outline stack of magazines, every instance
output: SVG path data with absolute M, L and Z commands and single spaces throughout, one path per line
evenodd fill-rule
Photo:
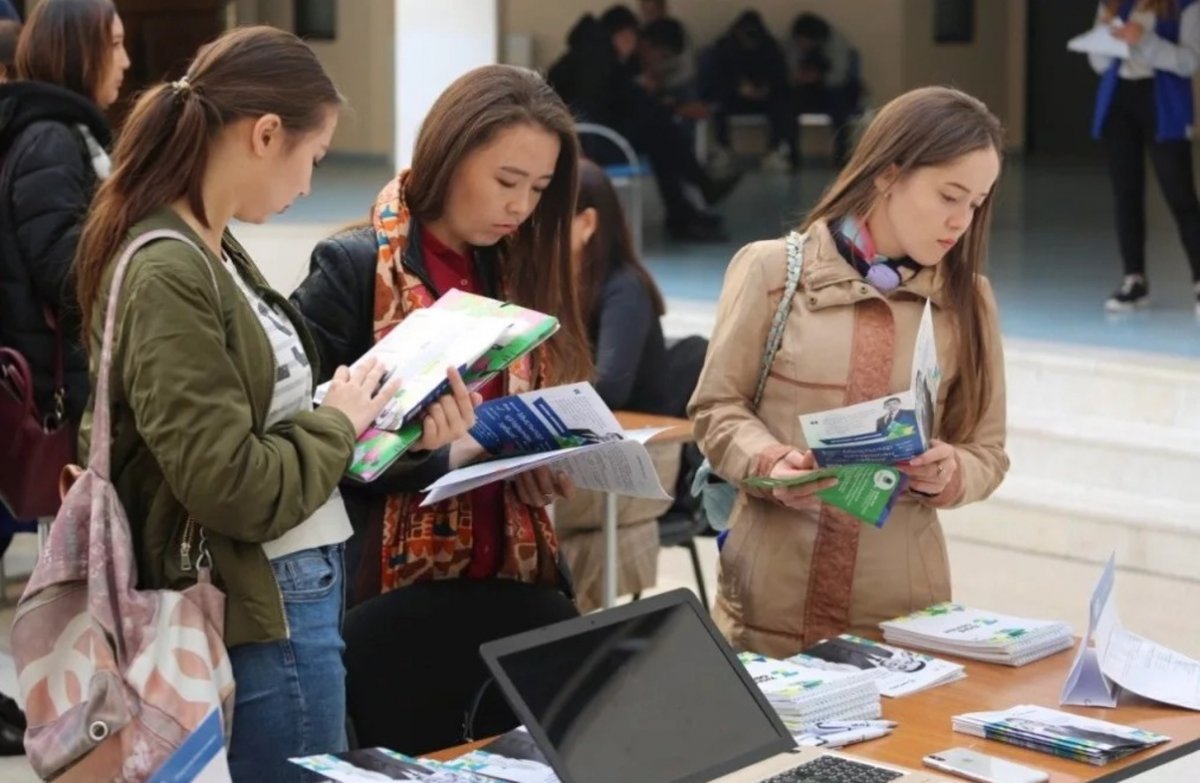
M 919 648 L 988 662 L 1017 666 L 1024 665 L 1072 647 L 1074 642 L 1070 626 L 1063 622 L 1021 618 L 970 608 L 954 603 L 942 603 L 903 617 L 881 623 L 885 641 L 903 646 Z
M 836 637 L 822 640 L 805 650 L 802 655 L 788 660 L 799 664 L 846 671 L 866 671 L 875 675 L 880 693 L 886 697 L 900 697 L 965 678 L 964 666 L 956 663 L 847 634 Z
M 847 671 L 835 671 L 802 665 L 792 661 L 782 661 L 750 653 L 740 653 L 740 660 L 789 730 L 796 736 L 806 733 L 808 728 L 822 721 L 841 720 L 867 720 L 879 718 L 882 714 L 880 695 L 873 676 L 870 672 Z
M 1021 705 L 1004 711 L 971 713 L 954 716 L 952 722 L 954 731 L 1004 742 L 1096 765 L 1102 765 L 1155 745 L 1169 741 L 1170 737 L 1140 729 L 1032 705 Z

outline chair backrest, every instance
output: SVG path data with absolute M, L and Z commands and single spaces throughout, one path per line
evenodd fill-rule
M 638 155 L 628 140 L 612 128 L 595 123 L 579 122 L 576 128 L 584 154 L 605 169 L 620 199 L 632 236 L 635 252 L 640 258 L 643 249 L 642 204 L 640 175 L 643 171 Z

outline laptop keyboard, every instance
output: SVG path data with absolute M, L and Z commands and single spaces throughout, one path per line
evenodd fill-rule
M 761 783 L 885 783 L 901 778 L 905 773 L 851 761 L 836 756 L 823 756 L 765 780 Z

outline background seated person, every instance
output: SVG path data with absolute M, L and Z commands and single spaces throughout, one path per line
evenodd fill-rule
M 727 33 L 714 44 L 706 71 L 713 81 L 704 87 L 705 94 L 717 103 L 714 119 L 717 150 L 714 156 L 714 165 L 719 168 L 727 167 L 732 156 L 730 150 L 730 116 L 752 114 L 765 115 L 770 125 L 770 152 L 762 161 L 763 168 L 774 170 L 788 170 L 797 164 L 797 128 L 789 94 L 785 61 L 780 47 L 757 12 L 747 11 L 739 16 Z
M 692 203 L 683 192 L 685 182 L 696 187 L 710 207 L 725 197 L 735 185 L 738 178 L 712 179 L 696 159 L 686 132 L 675 123 L 673 112 L 637 82 L 638 21 L 631 11 L 623 6 L 613 6 L 598 20 L 588 13 L 569 32 L 567 52 L 549 69 L 548 79 L 579 120 L 607 126 L 626 138 L 638 154 L 648 157 L 664 207 L 667 232 L 672 239 L 695 241 L 722 241 L 721 217 Z M 585 154 L 606 165 L 625 162 L 613 145 L 587 135 L 581 140 Z
M 840 168 L 846 163 L 852 144 L 851 120 L 860 112 L 863 89 L 860 74 L 860 55 L 847 39 L 822 18 L 812 13 L 799 14 L 793 23 L 787 53 L 789 77 L 793 92 L 794 114 L 816 113 L 829 115 L 834 136 L 834 164 Z

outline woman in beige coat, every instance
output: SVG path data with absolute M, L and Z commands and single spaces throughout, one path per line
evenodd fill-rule
M 713 614 L 733 646 L 779 657 L 793 654 L 829 634 L 872 632 L 880 621 L 950 598 L 949 566 L 937 510 L 986 499 L 1007 473 L 1003 356 L 995 300 L 982 270 L 1002 144 L 1001 125 L 980 101 L 950 88 L 922 88 L 894 99 L 875 118 L 848 164 L 800 228 L 807 235 L 799 284 L 757 413 L 752 407 L 763 349 L 785 286 L 787 253 L 784 239 L 757 242 L 742 248 L 728 267 L 707 362 L 689 408 L 698 442 L 716 471 L 740 488 L 720 557 L 719 594 Z M 740 483 L 753 476 L 793 476 L 816 467 L 801 430 L 800 415 L 884 397 L 908 388 L 915 338 L 926 299 L 932 302 L 941 380 L 930 449 L 903 467 L 910 481 L 883 528 L 872 528 L 814 498 L 825 482 L 790 490 L 759 491 Z

